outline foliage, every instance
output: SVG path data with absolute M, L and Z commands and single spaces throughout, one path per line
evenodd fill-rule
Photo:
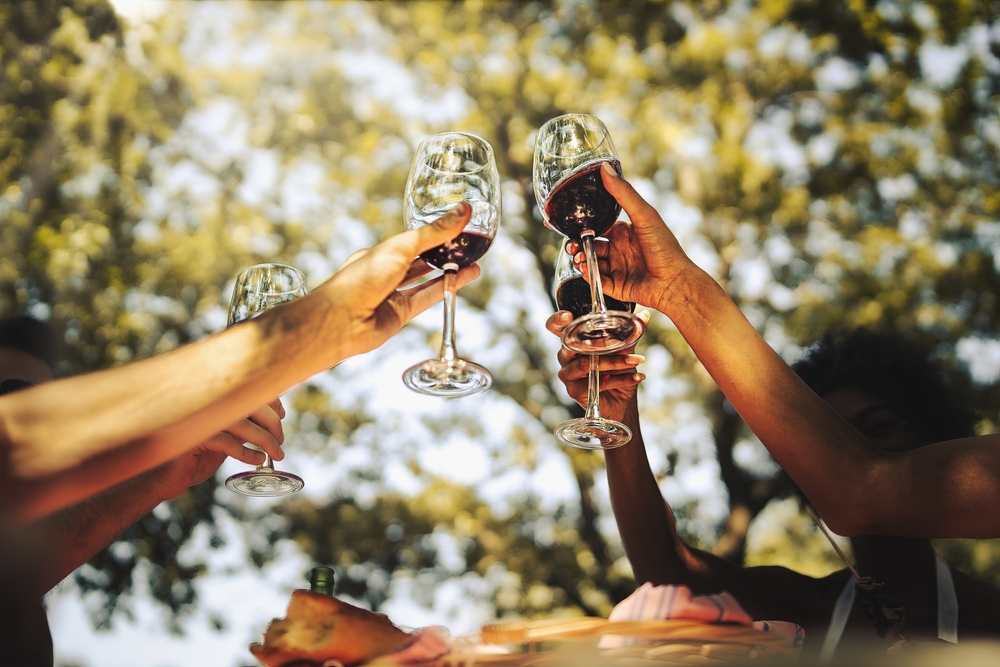
M 965 400 L 982 412 L 984 433 L 1000 421 L 997 262 L 1000 239 L 1000 31 L 995 2 L 674 2 L 649 0 L 504 3 L 174 3 L 173 11 L 125 24 L 102 1 L 18 2 L 0 8 L 0 245 L 0 316 L 25 311 L 47 318 L 66 335 L 67 374 L 97 369 L 170 349 L 221 327 L 228 282 L 243 265 L 280 260 L 302 267 L 315 285 L 357 248 L 399 231 L 400 196 L 413 147 L 424 134 L 458 127 L 484 136 L 494 145 L 505 181 L 503 230 L 478 282 L 462 291 L 459 342 L 497 372 L 496 392 L 476 405 L 454 403 L 413 416 L 366 384 L 400 354 L 411 361 L 436 344 L 437 315 L 420 320 L 377 356 L 320 375 L 292 395 L 288 446 L 344 471 L 326 495 L 291 499 L 270 518 L 208 484 L 157 510 L 79 573 L 80 585 L 108 592 L 99 620 L 107 624 L 138 563 L 154 563 L 153 594 L 178 614 L 190 608 L 202 563 L 181 556 L 192 534 L 224 513 L 253 525 L 246 549 L 260 566 L 289 538 L 314 560 L 338 566 L 338 591 L 378 608 L 402 579 L 430 606 L 435 586 L 460 579 L 498 615 L 605 614 L 632 586 L 610 518 L 600 456 L 553 449 L 547 431 L 576 408 L 555 379 L 554 342 L 542 329 L 559 238 L 541 225 L 529 180 L 533 132 L 548 118 L 573 109 L 595 113 L 609 125 L 628 177 L 661 211 L 693 258 L 719 279 L 774 348 L 790 361 L 830 326 L 848 324 L 919 333 L 936 351 Z M 655 316 L 640 349 L 649 360 L 641 406 L 652 463 L 690 541 L 748 563 L 773 562 L 783 550 L 802 550 L 797 566 L 819 574 L 837 566 L 800 515 L 771 511 L 792 532 L 776 541 L 746 539 L 752 519 L 791 490 L 667 319 Z M 483 449 L 490 481 L 521 473 L 526 481 L 557 457 L 576 494 L 552 506 L 528 483 L 496 501 L 485 482 L 455 480 L 432 470 L 422 448 L 456 438 Z M 951 542 L 941 547 L 973 573 L 989 572 L 997 549 L 990 543 Z M 388 471 L 396 463 L 414 486 L 409 492 L 394 488 Z

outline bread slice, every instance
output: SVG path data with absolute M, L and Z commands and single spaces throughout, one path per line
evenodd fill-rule
M 320 664 L 328 660 L 336 660 L 345 665 L 361 664 L 394 651 L 414 637 L 390 623 L 386 617 L 344 602 L 330 596 L 297 589 L 292 594 L 285 618 L 272 620 L 265 631 L 263 644 L 255 643 L 249 647 L 252 654 L 267 667 L 282 667 L 291 663 L 311 662 Z

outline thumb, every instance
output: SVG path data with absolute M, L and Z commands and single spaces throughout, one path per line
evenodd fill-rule
M 467 202 L 461 202 L 434 222 L 414 230 L 410 230 L 394 237 L 388 241 L 394 245 L 408 246 L 408 257 L 415 257 L 428 250 L 444 243 L 456 237 L 468 222 L 471 216 L 472 208 Z
M 626 212 L 634 225 L 639 228 L 648 227 L 654 223 L 661 225 L 664 224 L 658 212 L 638 194 L 636 190 L 612 168 L 608 162 L 603 162 L 602 167 L 602 180 L 607 190 L 618 202 Z

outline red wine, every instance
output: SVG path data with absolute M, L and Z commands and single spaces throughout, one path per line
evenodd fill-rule
M 545 217 L 549 225 L 557 231 L 572 239 L 579 240 L 585 228 L 594 231 L 595 235 L 600 236 L 607 232 L 616 221 L 621 210 L 620 205 L 607 191 L 603 183 L 600 171 L 603 162 L 591 164 L 561 180 L 555 187 L 546 200 L 544 208 Z M 621 163 L 616 160 L 608 160 L 612 167 L 621 175 Z
M 592 302 L 590 286 L 582 277 L 573 277 L 559 284 L 556 289 L 556 302 L 560 310 L 567 310 L 573 313 L 575 319 L 592 312 Z M 608 310 L 634 312 L 635 303 L 625 303 L 605 294 L 605 304 Z
M 441 270 L 445 264 L 452 263 L 457 264 L 460 268 L 468 266 L 483 256 L 490 247 L 493 241 L 492 237 L 469 231 L 464 231 L 453 240 L 424 252 L 420 256 L 426 263 Z

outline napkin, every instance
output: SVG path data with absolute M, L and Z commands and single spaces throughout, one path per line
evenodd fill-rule
M 647 582 L 642 585 L 627 598 L 614 607 L 608 621 L 663 620 L 695 620 L 713 624 L 729 623 L 750 626 L 762 631 L 776 634 L 787 640 L 794 648 L 800 648 L 804 639 L 804 630 L 797 624 L 785 621 L 754 621 L 729 592 L 695 596 L 686 585 L 667 585 L 655 586 Z M 615 648 L 636 644 L 639 640 L 606 634 L 600 641 L 599 648 Z

